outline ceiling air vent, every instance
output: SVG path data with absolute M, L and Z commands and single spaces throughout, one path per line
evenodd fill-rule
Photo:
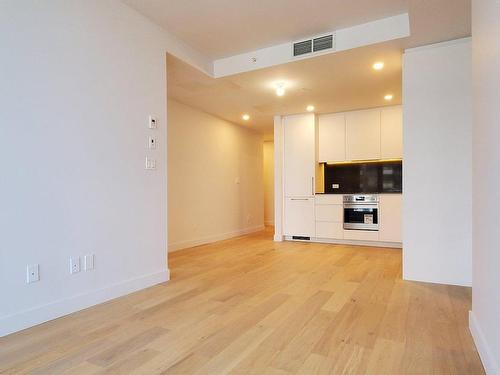
M 334 48 L 335 42 L 335 37 L 334 33 L 315 37 L 311 37 L 311 39 L 304 40 L 293 43 L 293 56 L 297 57 L 329 50 Z
M 293 44 L 293 56 L 298 56 L 310 53 L 312 52 L 312 40 L 304 40 L 306 41 L 297 42 Z
M 313 39 L 313 52 L 316 52 L 328 49 L 331 49 L 333 46 L 333 34 L 328 35 L 320 37 Z

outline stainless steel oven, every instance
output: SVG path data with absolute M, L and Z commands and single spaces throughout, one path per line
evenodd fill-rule
M 364 230 L 379 231 L 379 199 L 378 195 L 359 195 L 343 195 L 343 207 L 344 215 L 343 228 L 347 230 Z

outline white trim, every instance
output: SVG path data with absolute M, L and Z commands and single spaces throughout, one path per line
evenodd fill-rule
M 288 241 L 301 242 L 305 242 L 322 243 L 342 245 L 360 246 L 377 247 L 393 248 L 402 249 L 402 243 L 396 242 L 367 241 L 359 240 L 348 240 L 338 239 L 316 238 L 312 238 L 309 240 L 300 240 L 292 239 L 292 236 L 284 236 L 284 240 Z
M 405 48 L 404 53 L 409 53 L 427 50 L 449 46 L 460 44 L 464 43 L 471 42 L 471 37 L 467 37 L 463 38 L 455 39 L 451 40 L 422 46 L 406 49 Z
M 193 239 L 175 242 L 168 245 L 168 251 L 173 252 L 184 249 L 215 242 L 228 239 L 239 236 L 260 231 L 264 230 L 266 228 L 262 223 L 261 225 L 245 228 L 234 231 L 212 235 L 196 239 Z
M 167 268 L 166 270 L 117 283 L 98 290 L 59 300 L 14 314 L 0 318 L 0 337 L 52 320 L 95 305 L 105 302 L 160 283 L 170 280 L 170 272 Z
M 469 311 L 469 328 L 484 368 L 486 375 L 500 375 L 500 369 L 493 354 L 491 349 L 488 344 L 486 340 L 483 332 L 479 324 L 473 311 Z
M 414 277 L 410 275 L 406 274 L 404 268 L 403 269 L 403 274 L 402 276 L 403 280 L 408 281 L 412 281 L 419 282 L 436 284 L 449 285 L 465 287 L 471 287 L 471 283 L 469 282 L 458 282 L 455 280 L 451 280 L 436 278 L 431 279 L 427 278 L 424 278 Z

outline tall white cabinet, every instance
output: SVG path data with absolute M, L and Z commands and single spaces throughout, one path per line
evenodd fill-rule
M 284 213 L 283 230 L 285 235 L 296 236 L 315 237 L 315 220 L 314 207 L 316 150 L 315 143 L 315 114 L 302 114 L 300 115 L 288 116 L 283 118 L 283 173 Z

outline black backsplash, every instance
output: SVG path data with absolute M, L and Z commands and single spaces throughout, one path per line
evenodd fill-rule
M 353 194 L 360 193 L 402 193 L 402 161 L 391 161 L 389 162 L 377 162 L 330 165 L 326 164 L 324 169 L 325 193 Z M 333 188 L 333 184 L 338 184 L 339 188 Z

